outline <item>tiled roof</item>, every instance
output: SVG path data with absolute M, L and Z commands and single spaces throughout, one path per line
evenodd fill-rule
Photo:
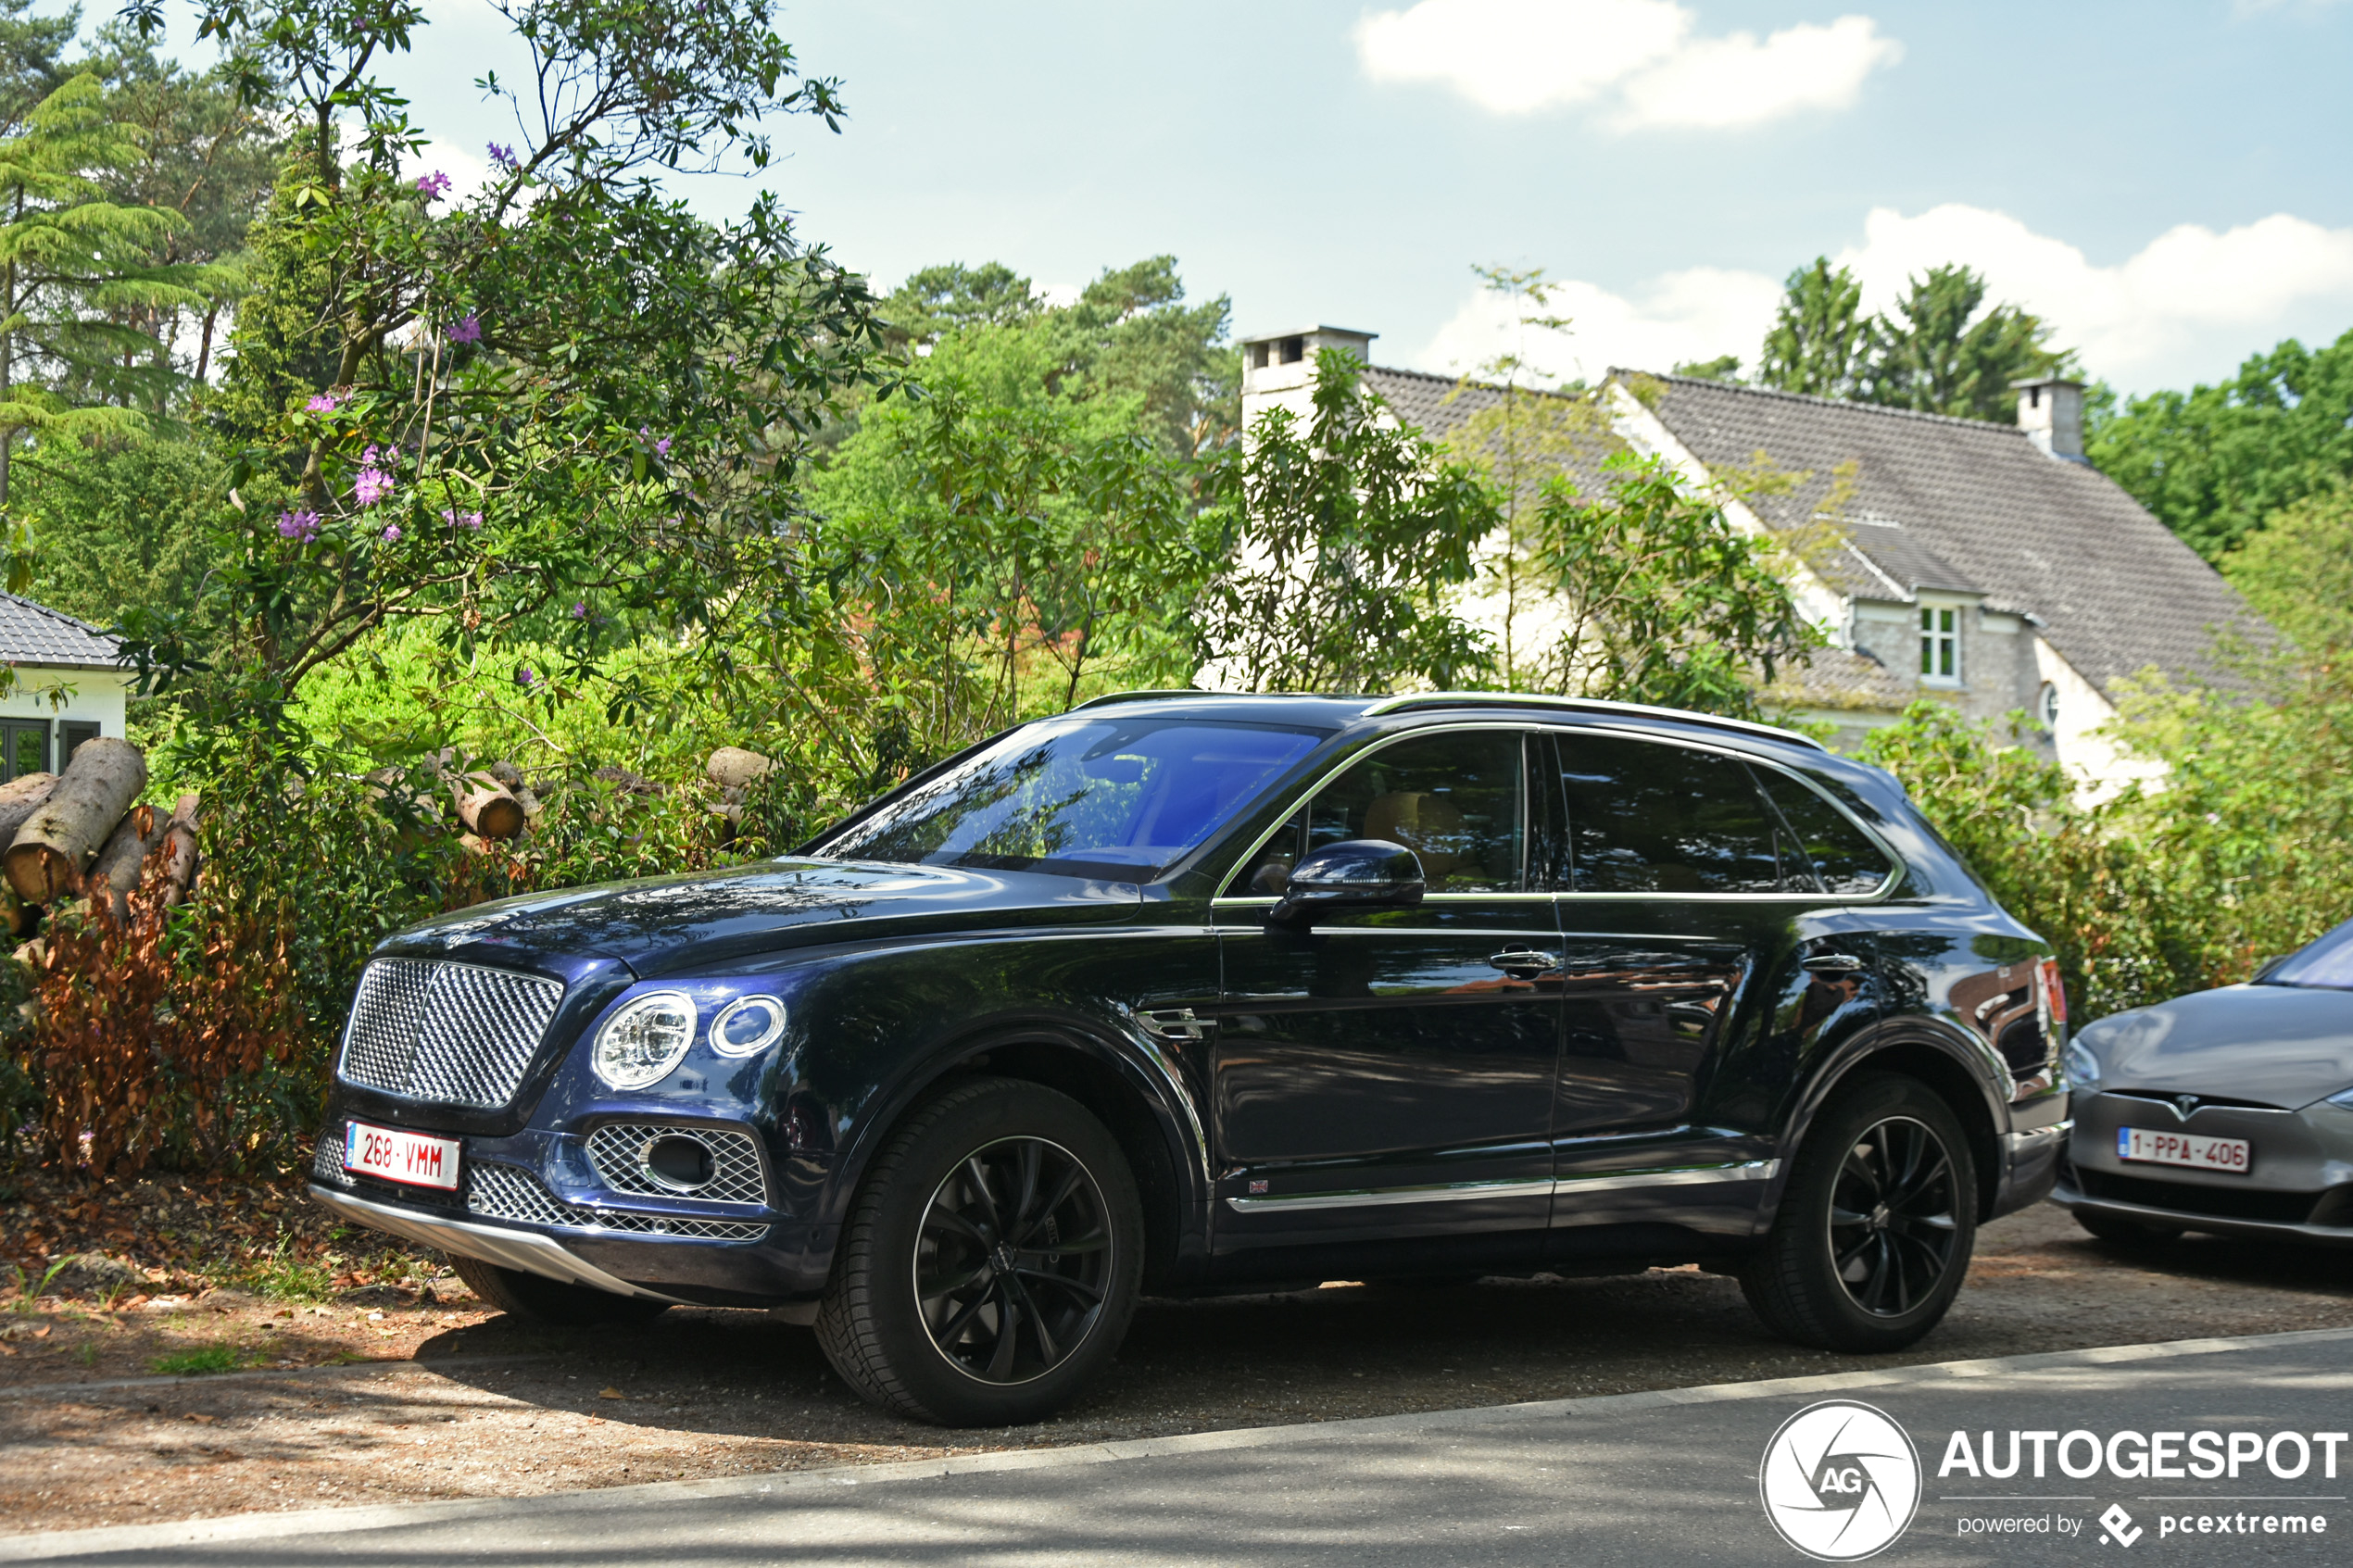
M 2265 637 L 2264 624 L 2214 570 L 2114 483 L 2086 465 L 2049 458 L 2016 427 L 1737 386 L 1702 379 L 1613 370 L 1613 378 L 1631 383 L 1670 433 L 1714 473 L 1768 470 L 1779 476 L 1781 492 L 1755 495 L 1750 507 L 1777 531 L 1823 526 L 1843 551 L 1812 545 L 1806 551 L 1842 589 L 1863 597 L 1903 598 L 1920 588 L 1982 593 L 1991 607 L 2032 615 L 2045 638 L 2079 672 L 2104 689 L 2152 665 L 2174 674 L 2217 675 L 2209 660 L 2217 629 Z
M 1433 440 L 1445 443 L 1467 421 L 1504 404 L 1506 395 L 1501 386 L 1424 372 L 1373 367 L 1364 371 L 1363 384 L 1388 403 L 1403 425 L 1417 429 Z M 1590 414 L 1579 416 L 1593 406 L 1580 399 L 1559 396 L 1559 407 L 1568 415 L 1563 438 L 1570 449 L 1565 468 L 1580 495 L 1599 495 L 1606 485 L 1599 465 L 1626 445 Z M 1558 395 L 1538 392 L 1527 395 L 1548 398 Z M 1591 420 L 1590 428 L 1579 430 L 1578 424 Z
M 1900 710 L 1923 694 L 1913 681 L 1890 670 L 1869 654 L 1832 647 L 1813 650 L 1809 662 L 1793 663 L 1777 669 L 1775 680 L 1760 693 L 1768 706 L 1847 709 Z
M 19 596 L 0 592 L 0 659 L 9 663 L 114 670 L 120 668 L 119 642 L 78 619 Z

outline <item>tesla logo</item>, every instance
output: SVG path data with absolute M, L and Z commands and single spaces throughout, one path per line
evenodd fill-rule
M 2198 1096 L 2185 1094 L 2173 1097 L 2172 1105 L 2179 1119 L 2187 1120 L 2196 1112 L 2201 1103 Z

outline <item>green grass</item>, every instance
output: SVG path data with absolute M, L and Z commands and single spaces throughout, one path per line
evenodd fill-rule
M 332 1299 L 333 1271 L 329 1261 L 301 1262 L 288 1256 L 288 1241 L 283 1236 L 272 1252 L 252 1261 L 238 1275 L 235 1283 L 274 1301 L 301 1304 L 321 1304 Z
M 195 1375 L 233 1372 L 247 1364 L 251 1359 L 248 1352 L 238 1347 L 226 1344 L 216 1344 L 153 1358 L 150 1364 L 155 1373 L 171 1375 Z

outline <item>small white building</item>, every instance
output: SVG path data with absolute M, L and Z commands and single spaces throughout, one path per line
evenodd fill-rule
M 122 664 L 117 640 L 79 620 L 15 595 L 0 594 L 0 659 L 6 662 L 8 681 L 0 696 L 0 783 L 32 772 L 59 771 L 76 746 L 100 735 L 125 738 L 127 701 L 136 683 L 136 673 Z
M 1793 542 L 1783 557 L 1796 600 L 1831 644 L 1767 695 L 1777 705 L 1831 726 L 1845 748 L 1922 696 L 1948 702 L 1974 720 L 2024 709 L 2039 728 L 2024 738 L 2065 767 L 2086 797 L 2099 797 L 2156 770 L 2120 753 L 2101 732 L 2133 678 L 2150 671 L 2176 679 L 2232 679 L 2215 658 L 2218 634 L 2264 639 L 2266 627 L 2218 572 L 2082 456 L 2082 386 L 2055 378 L 2019 384 L 2016 425 L 1944 417 L 1680 376 L 1613 369 L 1602 391 L 1604 425 L 1589 454 L 1564 466 L 1582 493 L 1596 495 L 1606 482 L 1597 464 L 1615 446 L 1666 458 L 1695 487 L 1726 483 L 1738 495 L 1725 508 L 1736 528 Z M 1324 326 L 1243 339 L 1245 426 L 1276 406 L 1308 414 L 1317 351 L 1336 347 L 1368 361 L 1372 333 Z M 1373 366 L 1363 378 L 1403 424 L 1441 441 L 1505 395 L 1502 388 L 1447 376 Z M 1763 470 L 1779 480 L 1771 486 L 1743 483 Z M 1464 607 L 1475 621 L 1492 620 L 1476 601 Z

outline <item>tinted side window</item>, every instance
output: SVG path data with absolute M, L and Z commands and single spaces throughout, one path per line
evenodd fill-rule
M 1573 888 L 1579 892 L 1726 893 L 1784 891 L 1774 822 L 1745 766 L 1734 759 L 1670 745 L 1589 733 L 1557 734 L 1568 822 Z
M 1357 763 L 1316 795 L 1309 809 L 1307 849 L 1353 839 L 1385 839 L 1412 848 L 1421 860 L 1430 893 L 1507 892 L 1523 888 L 1522 740 L 1518 732 L 1452 731 L 1415 737 L 1383 747 Z
M 1759 767 L 1755 771 L 1798 842 L 1799 851 L 1828 891 L 1833 894 L 1863 894 L 1876 890 L 1894 869 L 1884 854 L 1854 822 L 1814 790 L 1770 769 Z

